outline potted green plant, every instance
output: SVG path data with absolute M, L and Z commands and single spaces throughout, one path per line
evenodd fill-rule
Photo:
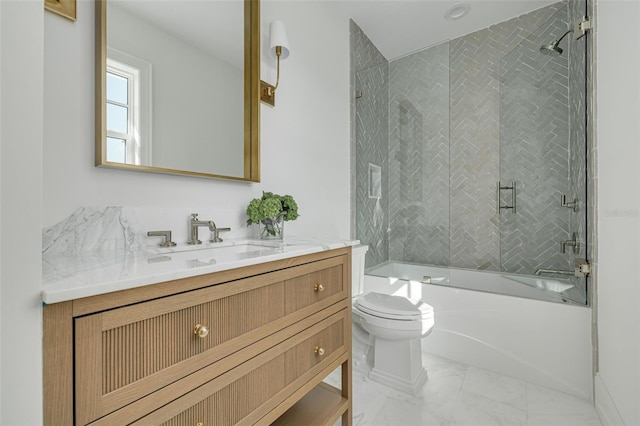
M 284 231 L 284 222 L 294 220 L 298 218 L 298 206 L 292 196 L 288 195 L 280 195 L 269 192 L 263 192 L 262 197 L 251 200 L 247 208 L 246 213 L 248 217 L 247 225 L 260 224 L 260 237 L 264 239 L 282 239 Z

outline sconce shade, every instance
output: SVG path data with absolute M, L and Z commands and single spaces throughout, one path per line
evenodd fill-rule
M 289 55 L 289 45 L 284 24 L 282 21 L 277 20 L 270 23 L 270 50 L 271 54 L 275 57 L 275 48 L 279 45 L 281 48 L 281 54 L 280 59 L 286 59 Z

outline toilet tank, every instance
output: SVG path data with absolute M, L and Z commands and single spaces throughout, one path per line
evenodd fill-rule
M 364 280 L 365 258 L 366 253 L 368 250 L 368 245 L 356 245 L 352 247 L 352 297 L 362 294 L 364 290 Z

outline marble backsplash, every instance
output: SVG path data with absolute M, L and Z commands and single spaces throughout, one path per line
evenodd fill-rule
M 208 207 L 194 208 L 164 208 L 109 206 L 81 206 L 65 219 L 49 227 L 43 229 L 42 251 L 43 257 L 72 256 L 84 253 L 112 251 L 137 251 L 156 246 L 162 241 L 162 237 L 148 237 L 146 232 L 172 230 L 172 240 L 179 245 L 185 245 L 189 238 L 189 221 L 192 213 L 199 213 L 199 220 L 213 220 L 219 228 L 231 227 L 231 231 L 219 233 L 223 239 L 253 237 L 258 235 L 257 225 L 246 227 L 246 216 L 244 211 Z M 207 241 L 211 232 L 206 228 L 199 228 L 199 240 Z

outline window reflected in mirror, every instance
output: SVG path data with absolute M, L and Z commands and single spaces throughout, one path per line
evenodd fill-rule
M 106 113 L 107 161 L 135 165 L 153 165 L 152 154 L 152 118 L 153 114 L 152 95 L 151 64 L 141 59 L 107 47 L 106 72 Z

